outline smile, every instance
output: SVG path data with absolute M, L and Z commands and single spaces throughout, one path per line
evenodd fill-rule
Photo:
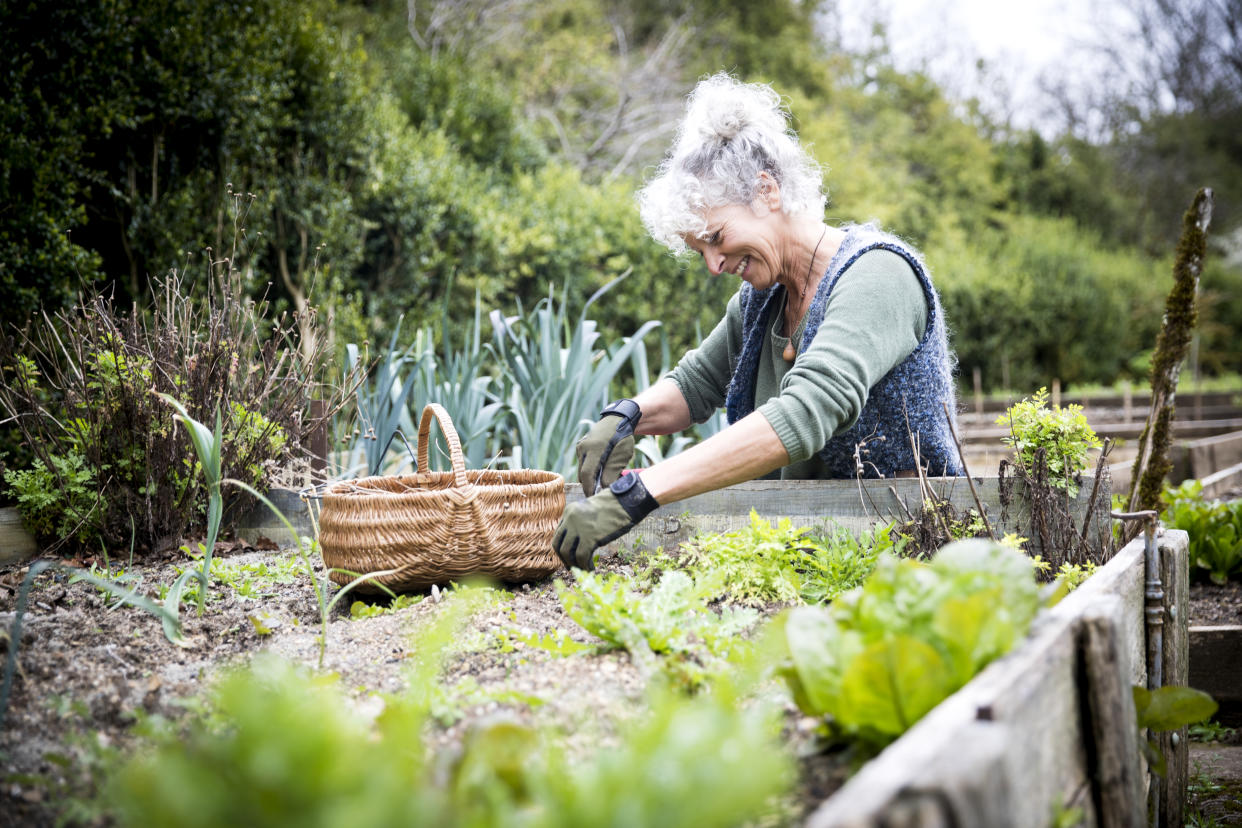
M 742 258 L 734 269 L 734 274 L 739 277 L 743 277 L 750 263 L 750 256 L 748 255 Z

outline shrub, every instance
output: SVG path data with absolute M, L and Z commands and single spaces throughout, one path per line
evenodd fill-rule
M 1049 483 L 1072 497 L 1077 496 L 1077 482 L 1087 467 L 1088 452 L 1100 447 L 1101 443 L 1087 421 L 1080 405 L 1047 407 L 1048 396 L 1046 388 L 1040 388 L 1036 394 L 1012 406 L 997 419 L 997 424 L 1010 427 L 1010 434 L 1002 438 L 1005 443 L 1013 448 L 1019 465 L 1031 475 L 1035 475 L 1037 464 L 1045 464 Z
M 30 468 L 9 470 L 4 477 L 17 498 L 26 523 L 43 544 L 98 547 L 134 544 L 145 551 L 175 545 L 185 532 L 202 528 L 206 498 L 187 436 L 154 391 L 182 400 L 194 418 L 214 422 L 217 406 L 222 415 L 224 476 L 263 486 L 274 469 L 306 457 L 309 435 L 320 424 L 308 413 L 312 397 L 323 394 L 315 379 L 323 358 L 315 336 L 308 347 L 298 347 L 294 328 L 305 319 L 273 324 L 266 302 L 255 303 L 240 296 L 234 272 L 207 273 L 210 295 L 200 302 L 185 295 L 183 277 L 173 274 L 160 287 L 150 308 L 123 313 L 104 295 L 81 299 L 73 310 L 40 317 L 23 331 L 13 331 L 0 342 L 0 362 L 5 368 L 0 386 L 0 406 L 14 419 L 35 459 Z M 240 497 L 231 492 L 224 513 L 241 506 Z

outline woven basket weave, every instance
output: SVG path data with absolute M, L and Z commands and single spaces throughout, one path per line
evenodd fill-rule
M 422 588 L 480 574 L 505 582 L 521 582 L 544 577 L 562 566 L 552 547 L 552 535 L 565 506 L 564 481 L 558 473 L 534 470 L 466 470 L 457 433 L 447 412 L 434 402 L 423 410 L 418 437 L 418 469 L 428 469 L 431 418 L 438 420 L 449 447 L 452 472 L 421 471 L 412 475 L 367 477 L 331 484 L 323 493 L 320 520 L 320 544 L 325 566 L 360 573 L 397 570 L 374 579 L 393 590 Z M 354 576 L 334 571 L 330 577 L 339 584 L 348 584 Z M 359 591 L 380 592 L 370 581 L 358 585 Z

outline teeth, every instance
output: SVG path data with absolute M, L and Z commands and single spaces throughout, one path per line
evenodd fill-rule
M 745 270 L 749 262 L 750 258 L 749 256 L 744 256 L 739 262 L 733 271 L 735 275 L 740 276 Z

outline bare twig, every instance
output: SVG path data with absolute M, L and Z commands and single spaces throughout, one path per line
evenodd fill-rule
M 988 518 L 967 465 L 962 446 L 958 437 L 947 403 L 942 403 L 949 428 L 961 462 L 962 467 L 974 499 L 990 539 L 994 541 L 998 540 Z

